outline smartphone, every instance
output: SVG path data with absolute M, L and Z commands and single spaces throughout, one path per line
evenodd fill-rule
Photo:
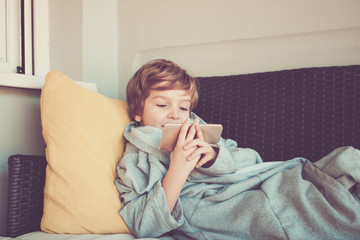
M 166 124 L 164 127 L 161 140 L 160 143 L 160 147 L 159 147 L 161 151 L 173 151 L 177 141 L 180 130 L 182 124 Z M 203 134 L 204 138 L 205 141 L 210 144 L 217 144 L 219 141 L 223 130 L 223 126 L 220 124 L 199 124 L 201 130 Z

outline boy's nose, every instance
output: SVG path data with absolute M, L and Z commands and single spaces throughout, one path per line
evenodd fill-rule
M 172 109 L 169 113 L 168 116 L 169 118 L 174 119 L 179 119 L 179 113 L 176 109 Z

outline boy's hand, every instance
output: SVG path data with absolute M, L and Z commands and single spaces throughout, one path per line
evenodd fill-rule
M 170 166 L 162 182 L 163 187 L 166 195 L 166 198 L 170 211 L 173 211 L 174 207 L 179 196 L 182 188 L 188 177 L 195 167 L 200 167 L 207 162 L 216 158 L 217 154 L 211 146 L 205 142 L 201 131 L 199 127 L 199 119 L 195 119 L 194 123 L 189 127 L 189 119 L 187 119 L 181 127 L 180 131 L 174 151 L 170 153 Z
M 185 148 L 185 145 L 191 142 L 195 139 L 197 132 L 196 127 L 196 123 L 198 124 L 199 120 L 195 120 L 191 127 L 189 124 L 189 119 L 187 119 L 181 127 L 180 131 L 174 151 L 170 155 L 170 168 L 180 171 L 188 176 L 195 167 L 200 158 L 200 156 L 189 159 L 188 158 L 192 152 L 194 152 L 197 148 L 196 146 Z
M 195 158 L 192 160 L 188 161 L 187 158 L 190 154 L 196 150 L 196 147 L 190 147 L 185 150 L 184 147 L 189 142 L 193 141 L 196 135 L 196 127 L 194 124 L 190 127 L 190 122 L 188 118 L 181 127 L 180 131 L 174 151 L 170 153 L 170 165 L 168 170 L 163 179 L 162 184 L 163 188 L 165 192 L 166 198 L 170 211 L 173 211 L 175 205 L 188 176 L 193 170 L 199 159 Z M 195 121 L 198 122 L 199 120 Z
M 184 150 L 196 148 L 187 158 L 188 161 L 192 161 L 195 159 L 200 159 L 196 165 L 196 168 L 200 168 L 202 166 L 206 163 L 215 160 L 217 156 L 217 152 L 204 140 L 203 134 L 199 126 L 199 121 L 195 121 L 197 120 L 196 118 L 193 125 L 195 126 L 197 138 L 191 141 L 184 146 Z
M 188 175 L 195 167 L 198 168 L 202 166 L 207 162 L 215 160 L 217 156 L 217 152 L 204 140 L 203 134 L 199 126 L 199 119 L 195 119 L 193 124 L 189 128 L 189 120 L 186 120 L 181 128 L 178 138 L 177 143 L 174 150 L 170 155 L 171 167 L 174 167 L 179 170 L 184 170 Z

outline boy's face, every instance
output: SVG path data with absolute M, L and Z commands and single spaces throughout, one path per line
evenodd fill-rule
M 149 95 L 146 99 L 144 103 L 143 111 L 141 115 L 135 115 L 134 119 L 138 122 L 143 126 L 151 126 L 159 128 L 163 128 L 165 124 L 170 123 L 183 123 L 190 115 L 191 97 L 188 91 L 184 90 L 151 90 Z

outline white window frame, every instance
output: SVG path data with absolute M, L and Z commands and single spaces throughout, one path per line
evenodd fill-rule
M 25 34 L 29 35 L 29 33 L 34 32 L 30 36 L 25 42 L 28 47 L 34 45 L 30 48 L 33 55 L 25 58 L 25 74 L 20 74 L 16 73 L 16 67 L 21 65 L 20 51 L 20 40 L 14 40 L 10 38 L 20 39 L 20 37 L 15 35 L 20 33 L 20 15 L 13 17 L 13 27 L 8 28 L 11 34 L 6 36 L 6 40 L 12 48 L 7 47 L 7 61 L 11 63 L 5 63 L 6 68 L 0 67 L 0 86 L 39 89 L 41 89 L 44 83 L 44 77 L 49 71 L 50 67 L 49 42 L 49 14 L 48 4 L 49 0 L 32 0 L 33 4 L 33 19 L 30 18 L 33 24 L 26 24 Z M 18 11 L 20 8 L 20 0 L 0 0 L 6 2 L 6 6 Z M 31 12 L 31 4 L 25 4 L 25 12 Z M 18 52 L 14 52 L 16 48 L 13 47 L 17 46 Z M 30 0 L 25 0 L 24 3 L 32 1 Z M 9 59 L 9 53 L 13 53 Z M 34 29 L 30 29 L 32 25 Z M 18 30 L 16 26 L 19 26 Z M 34 76 L 28 76 L 30 75 L 36 75 Z
M 0 72 L 16 73 L 18 65 L 26 69 L 25 70 L 24 74 L 29 75 L 44 76 L 49 70 L 49 31 L 48 8 L 48 0 L 24 0 L 24 23 L 23 28 L 24 40 L 24 53 L 21 52 L 22 48 L 21 23 L 21 15 L 20 10 L 21 4 L 21 0 L 0 0 L 0 6 L 6 11 L 5 14 L 0 13 L 0 38 Z M 25 59 L 21 59 L 23 55 Z M 6 35 L 4 38 L 4 32 Z
M 45 76 L 50 70 L 49 37 L 49 0 L 33 0 L 33 23 L 34 27 L 33 31 L 34 37 L 33 35 L 34 58 L 33 56 L 34 62 L 34 75 L 39 76 Z

